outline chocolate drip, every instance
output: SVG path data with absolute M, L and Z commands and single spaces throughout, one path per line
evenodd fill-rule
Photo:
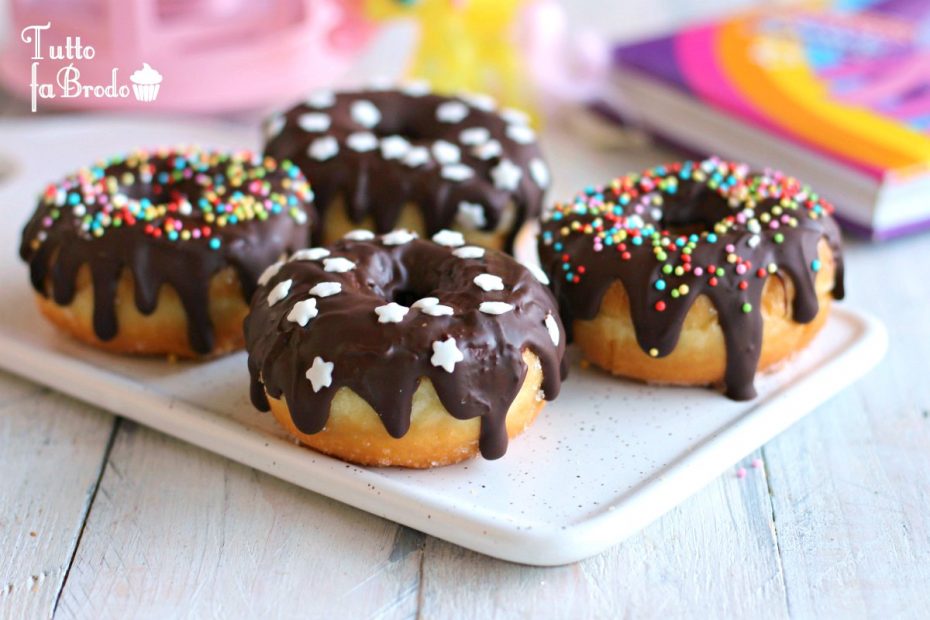
M 564 338 L 555 346 L 545 323 L 548 315 L 557 316 L 554 296 L 524 268 L 503 253 L 487 250 L 482 258 L 459 258 L 448 248 L 422 239 L 391 247 L 377 240 L 361 242 L 342 240 L 331 247 L 332 255 L 353 260 L 356 268 L 344 273 L 325 272 L 322 261 L 296 260 L 284 263 L 276 275 L 256 292 L 245 326 L 253 403 L 259 410 L 268 410 L 267 395 L 285 399 L 296 427 L 307 434 L 319 432 L 327 421 L 333 397 L 341 387 L 350 388 L 377 412 L 390 436 L 401 437 L 409 430 L 412 400 L 422 378 L 429 378 L 443 406 L 457 419 L 481 418 L 479 448 L 486 459 L 502 457 L 507 448 L 506 414 L 523 383 L 527 371 L 521 354 L 527 349 L 536 354 L 542 366 L 544 398 L 555 399 L 566 370 L 563 359 Z M 452 316 L 432 316 L 412 307 L 398 323 L 379 323 L 375 309 L 392 301 L 407 306 L 424 297 L 435 297 L 455 311 Z M 321 282 L 341 282 L 342 293 L 316 298 L 318 313 L 304 328 L 286 318 L 295 303 L 310 298 L 309 290 Z M 451 337 L 464 356 L 451 373 L 432 363 L 433 344 Z M 315 392 L 305 374 L 317 357 L 333 365 L 332 384 Z M 501 277 L 505 289 L 487 292 L 475 284 L 474 277 L 486 273 Z M 479 304 L 490 300 L 513 304 L 513 310 L 496 315 L 479 312 Z M 293 280 L 287 296 L 270 307 L 267 301 L 269 291 L 285 280 Z
M 19 255 L 29 263 L 31 281 L 37 292 L 63 306 L 73 302 L 80 268 L 88 267 L 93 288 L 93 330 L 103 342 L 117 335 L 116 291 L 124 268 L 133 275 L 135 305 L 142 314 L 151 314 L 156 308 L 159 289 L 165 284 L 175 289 L 187 314 L 189 340 L 192 350 L 202 355 L 211 352 L 214 343 L 209 311 L 209 287 L 212 276 L 230 265 L 237 271 L 246 303 L 254 290 L 259 272 L 281 255 L 303 245 L 308 229 L 313 195 L 297 169 L 287 162 L 280 167 L 270 160 L 255 159 L 248 153 L 229 155 L 189 150 L 161 151 L 151 156 L 143 151 L 84 170 L 47 189 L 24 231 Z M 256 200 L 270 210 L 264 217 L 243 218 L 232 206 L 237 201 L 252 208 Z M 216 220 L 228 206 L 230 220 L 224 225 L 216 225 Z M 166 205 L 166 213 L 151 215 L 151 210 Z
M 793 179 L 773 172 L 751 173 L 745 167 L 714 159 L 666 166 L 618 180 L 608 186 L 590 189 L 570 203 L 557 205 L 544 222 L 540 246 L 541 259 L 562 308 L 562 317 L 570 329 L 573 320 L 591 320 L 598 314 L 605 292 L 616 281 L 622 282 L 628 296 L 632 322 L 640 348 L 658 358 L 675 350 L 686 315 L 697 298 L 705 294 L 716 310 L 725 341 L 727 356 L 725 378 L 726 395 L 738 401 L 756 397 L 753 382 L 761 351 L 763 323 L 761 312 L 762 293 L 768 277 L 791 278 L 795 291 L 791 317 L 800 324 L 812 321 L 819 311 L 815 282 L 820 242 L 827 240 L 835 265 L 834 298 L 843 298 L 843 265 L 839 228 L 830 216 L 834 208 Z
M 322 218 L 332 202 L 341 196 L 352 222 L 359 224 L 367 215 L 373 218 L 376 233 L 385 233 L 395 228 L 402 209 L 408 202 L 418 205 L 428 234 L 455 227 L 459 205 L 464 202 L 482 206 L 485 231 L 495 231 L 508 205 L 515 207 L 516 217 L 512 229 L 508 231 L 508 248 L 524 220 L 539 215 L 545 189 L 549 183 L 548 170 L 532 134 L 515 112 L 498 112 L 486 106 L 482 108 L 464 99 L 422 93 L 410 94 L 396 90 L 337 92 L 322 102 L 310 100 L 294 107 L 270 122 L 273 127 L 264 150 L 270 156 L 293 160 L 314 183 L 316 202 Z M 456 163 L 466 166 L 474 174 L 463 181 L 442 177 L 443 166 L 432 153 L 422 164 L 408 165 L 402 156 L 385 157 L 384 137 L 403 137 L 411 146 L 431 149 L 438 140 L 459 147 L 460 157 Z M 492 171 L 503 160 L 511 161 L 522 173 L 512 188 L 497 186 Z M 353 104 L 370 101 L 380 113 L 380 120 L 371 127 L 359 123 L 352 113 Z M 440 121 L 436 112 L 442 104 L 465 105 L 468 114 L 454 122 Z M 369 150 L 355 150 L 349 144 L 350 134 L 371 133 L 381 141 Z M 336 140 L 338 152 L 325 158 L 313 155 L 313 144 L 323 138 Z M 300 123 L 305 115 L 328 119 L 325 130 L 307 130 Z M 467 129 L 487 129 L 487 138 L 479 142 L 461 139 Z M 493 141 L 500 143 L 500 154 L 479 157 L 480 146 Z M 315 244 L 322 241 L 322 230 L 313 231 Z

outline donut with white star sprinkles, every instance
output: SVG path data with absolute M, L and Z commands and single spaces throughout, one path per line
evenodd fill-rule
M 756 372 L 775 366 L 805 347 L 826 322 L 832 300 L 844 297 L 841 240 L 832 205 L 799 180 L 773 170 L 753 171 L 749 166 L 713 158 L 675 163 L 618 178 L 602 186 L 586 188 L 570 201 L 557 204 L 544 215 L 539 244 L 541 261 L 561 306 L 561 316 L 586 359 L 616 375 L 652 383 L 688 385 L 720 385 L 730 399 L 745 400 L 755 397 L 754 379 Z
M 531 424 L 547 400 L 557 397 L 564 374 L 565 339 L 554 296 L 540 277 L 503 252 L 469 245 L 460 233 L 442 229 L 427 240 L 410 231 L 398 230 L 378 236 L 349 231 L 342 240 L 328 246 L 301 250 L 273 265 L 257 290 L 244 323 L 253 405 L 272 414 L 294 438 L 315 449 L 356 464 L 423 468 L 454 463 L 480 453 L 489 460 L 505 454 L 509 440 Z
M 257 285 L 272 276 L 266 268 L 281 256 L 306 245 L 314 219 L 312 188 L 295 164 L 247 152 L 216 152 L 193 147 L 138 150 L 90 165 L 56 183 L 49 184 L 39 198 L 38 207 L 23 232 L 20 256 L 28 263 L 40 311 L 59 328 L 86 343 L 113 352 L 194 358 L 237 350 L 243 346 L 242 321 Z M 284 286 L 277 294 L 288 295 Z
M 292 108 L 269 119 L 265 126 L 265 153 L 294 161 L 313 183 L 323 224 L 314 231 L 316 243 L 331 243 L 352 229 L 361 228 L 384 233 L 396 228 L 408 228 L 426 237 L 446 228 L 462 232 L 470 244 L 509 250 L 517 230 L 525 220 L 538 217 L 551 174 L 526 115 L 513 109 L 498 109 L 492 97 L 465 94 L 451 97 L 434 94 L 423 83 L 413 83 L 393 89 L 378 87 L 343 92 L 320 91 Z

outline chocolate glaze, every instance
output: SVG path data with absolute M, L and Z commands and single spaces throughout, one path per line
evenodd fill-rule
M 794 179 L 773 171 L 751 172 L 745 166 L 713 159 L 673 164 L 626 177 L 604 187 L 589 188 L 570 203 L 558 205 L 544 217 L 539 254 L 561 305 L 563 321 L 570 327 L 573 320 L 591 320 L 598 314 L 603 297 L 610 285 L 619 279 L 628 293 L 632 321 L 640 348 L 660 358 L 674 351 L 687 312 L 698 296 L 706 294 L 716 309 L 725 340 L 727 359 L 725 377 L 726 396 L 738 401 L 756 397 L 753 383 L 762 343 L 761 296 L 767 277 L 791 278 L 794 284 L 793 319 L 801 324 L 812 321 L 819 311 L 815 283 L 819 242 L 828 241 L 836 267 L 833 297 L 844 297 L 841 239 L 831 205 Z M 684 268 L 676 274 L 662 272 L 665 265 Z M 666 258 L 656 258 L 656 242 Z M 724 270 L 721 274 L 709 274 L 711 266 Z M 684 284 L 686 293 L 671 297 Z
M 428 235 L 455 226 L 459 205 L 464 202 L 483 206 L 484 231 L 495 231 L 506 208 L 511 204 L 516 208 L 516 218 L 509 232 L 508 246 L 523 221 L 539 214 L 549 175 L 540 150 L 520 113 L 513 111 L 496 112 L 481 98 L 457 98 L 440 96 L 414 88 L 406 90 L 375 90 L 318 94 L 269 121 L 265 152 L 274 157 L 292 159 L 314 184 L 317 206 L 324 221 L 326 210 L 337 197 L 342 197 L 351 220 L 358 224 L 367 216 L 373 217 L 376 232 L 385 233 L 396 227 L 402 207 L 409 202 L 419 205 Z M 446 141 L 460 148 L 460 162 L 475 172 L 469 179 L 457 181 L 441 177 L 441 167 L 433 153 L 423 165 L 411 166 L 404 163 L 402 157 L 387 159 L 382 152 L 383 137 L 401 136 L 413 146 L 431 147 L 438 140 Z M 485 128 L 488 133 L 485 143 L 494 139 L 502 146 L 500 155 L 483 159 L 477 156 L 475 146 L 462 143 L 462 131 L 471 128 Z M 514 190 L 496 187 L 492 171 L 503 159 L 510 160 L 522 173 Z M 380 120 L 370 128 L 352 118 L 353 103 L 370 101 L 380 114 Z M 437 117 L 438 107 L 451 102 L 465 104 L 468 114 L 457 122 L 442 122 Z M 362 152 L 350 148 L 347 141 L 350 134 L 370 132 L 380 139 L 378 147 Z M 339 152 L 324 160 L 311 156 L 310 147 L 322 137 L 334 137 Z M 308 114 L 317 114 L 316 121 L 329 120 L 327 130 L 310 131 L 301 126 L 301 118 Z M 316 244 L 322 240 L 321 230 L 314 232 Z
M 195 353 L 208 354 L 215 345 L 209 313 L 209 283 L 214 274 L 230 265 L 237 271 L 245 301 L 250 299 L 262 270 L 284 253 L 301 246 L 308 233 L 313 194 L 299 170 L 291 164 L 282 165 L 245 153 L 230 155 L 189 149 L 182 151 L 137 152 L 87 168 L 46 189 L 33 216 L 25 227 L 19 255 L 29 263 L 32 283 L 36 291 L 65 307 L 75 298 L 77 273 L 84 264 L 90 268 L 94 299 L 93 326 L 96 336 L 105 342 L 118 334 L 115 293 L 123 269 L 129 269 L 134 279 L 134 303 L 142 314 L 154 312 L 161 286 L 167 284 L 175 289 L 187 314 L 189 342 Z M 286 203 L 279 213 L 269 211 L 267 219 L 241 219 L 218 226 L 219 206 L 252 201 L 266 201 L 273 197 Z M 169 218 L 183 231 L 196 231 L 197 237 L 168 239 Z M 145 214 L 149 201 L 152 209 L 167 205 L 166 214 Z
M 322 430 L 327 420 L 332 400 L 339 388 L 348 387 L 371 405 L 392 437 L 402 437 L 409 428 L 413 396 L 422 377 L 430 379 L 444 407 L 457 419 L 481 417 L 480 450 L 485 459 L 501 457 L 507 449 L 506 415 L 527 374 L 521 351 L 529 349 L 537 355 L 542 365 L 544 398 L 555 399 L 564 373 L 564 337 L 555 345 L 544 322 L 551 314 L 562 332 L 553 295 L 532 274 L 507 255 L 489 250 L 480 258 L 459 258 L 448 248 L 423 239 L 389 247 L 377 239 L 369 241 L 341 241 L 330 247 L 333 257 L 345 257 L 356 263 L 355 269 L 344 273 L 326 272 L 320 260 L 292 260 L 283 264 L 277 274 L 257 290 L 244 325 L 254 405 L 261 410 L 269 410 L 266 394 L 285 399 L 296 427 L 308 435 Z M 437 297 L 440 303 L 454 308 L 453 316 L 432 316 L 412 307 L 399 323 L 379 323 L 375 308 L 393 301 L 406 306 L 423 297 Z M 343 292 L 317 299 L 318 314 L 304 328 L 286 318 L 296 302 L 310 298 L 309 290 L 321 282 L 340 282 Z M 432 363 L 433 343 L 452 337 L 464 356 L 451 373 Z M 332 384 L 315 392 L 305 374 L 318 356 L 333 364 Z M 474 278 L 486 272 L 503 279 L 504 290 L 487 292 L 474 284 Z M 514 310 L 498 315 L 485 314 L 477 309 L 483 301 L 503 301 L 514 305 Z M 277 284 L 292 279 L 288 295 L 270 307 L 267 295 Z

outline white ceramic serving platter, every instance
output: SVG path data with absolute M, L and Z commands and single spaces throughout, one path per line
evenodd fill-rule
M 45 183 L 94 158 L 135 146 L 194 141 L 219 146 L 253 145 L 254 135 L 229 127 L 197 123 L 84 120 L 0 124 L 0 202 L 5 226 L 1 227 L 0 367 L 308 489 L 485 554 L 526 564 L 557 565 L 588 558 L 623 540 L 697 491 L 721 472 L 863 375 L 881 359 L 886 347 L 885 329 L 873 318 L 839 306 L 813 345 L 780 372 L 758 379 L 759 397 L 750 403 L 731 402 L 711 390 L 647 387 L 574 366 L 558 400 L 547 406 L 536 423 L 497 461 L 478 460 L 427 471 L 357 468 L 297 446 L 280 431 L 268 415 L 256 412 L 248 401 L 248 376 L 243 353 L 206 363 L 171 363 L 156 359 L 129 359 L 100 353 L 59 335 L 36 314 L 26 270 L 16 256 L 20 229 Z

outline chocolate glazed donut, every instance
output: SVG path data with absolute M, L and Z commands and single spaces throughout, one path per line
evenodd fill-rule
M 685 318 L 697 299 L 704 294 L 711 302 L 724 337 L 726 356 L 724 381 L 727 396 L 740 401 L 755 397 L 754 380 L 764 335 L 760 301 L 768 279 L 790 279 L 794 293 L 790 317 L 796 323 L 807 324 L 819 314 L 815 279 L 822 266 L 823 247 L 836 270 L 831 295 L 838 300 L 844 296 L 841 241 L 832 206 L 795 179 L 773 171 L 751 172 L 747 166 L 713 158 L 698 162 L 686 162 L 657 167 L 642 174 L 619 178 L 605 186 L 589 188 L 568 203 L 556 205 L 545 218 L 540 239 L 540 256 L 562 307 L 562 316 L 570 330 L 573 321 L 595 319 L 609 286 L 621 281 L 629 300 L 629 310 L 639 347 L 654 359 L 667 356 L 676 348 Z
M 135 307 L 144 315 L 154 313 L 163 284 L 175 289 L 186 314 L 190 348 L 197 354 L 209 354 L 215 346 L 208 307 L 211 276 L 230 266 L 236 271 L 246 304 L 255 290 L 260 272 L 281 255 L 302 244 L 308 233 L 313 193 L 300 171 L 289 162 L 279 163 L 247 152 L 226 154 L 191 148 L 181 150 L 138 151 L 85 168 L 48 188 L 40 198 L 38 208 L 25 227 L 19 255 L 29 263 L 32 285 L 38 293 L 60 306 L 68 306 L 75 297 L 79 272 L 87 266 L 93 288 L 93 332 L 100 341 L 109 341 L 118 334 L 116 292 L 124 269 L 132 274 Z
M 422 379 L 429 379 L 447 412 L 461 420 L 480 417 L 479 451 L 488 460 L 503 456 L 509 440 L 504 420 L 527 372 L 523 351 L 529 350 L 539 358 L 543 374 L 541 398 L 555 399 L 565 370 L 563 359 L 565 344 L 553 294 L 526 269 L 504 253 L 465 245 L 460 234 L 445 230 L 434 237 L 442 243 L 420 240 L 402 229 L 378 238 L 362 230 L 328 248 L 311 248 L 269 268 L 266 284 L 257 290 L 245 326 L 253 404 L 263 412 L 269 409 L 268 397 L 285 400 L 296 428 L 309 435 L 324 430 L 334 396 L 342 388 L 350 388 L 373 408 L 391 437 L 403 438 L 411 423 L 411 403 Z
M 349 92 L 319 92 L 267 123 L 265 153 L 294 161 L 313 183 L 322 221 L 328 221 L 328 210 L 338 202 L 343 203 L 354 228 L 370 217 L 375 231 L 382 234 L 399 226 L 403 209 L 412 203 L 419 211 L 426 229 L 420 232 L 431 235 L 444 228 L 455 228 L 462 231 L 502 231 L 508 248 L 523 221 L 538 216 L 550 176 L 525 114 L 514 109 L 495 110 L 493 99 L 481 95 L 441 96 L 430 93 L 422 84 L 412 84 L 399 90 L 368 90 Z M 324 243 L 325 226 L 314 231 L 315 243 Z

